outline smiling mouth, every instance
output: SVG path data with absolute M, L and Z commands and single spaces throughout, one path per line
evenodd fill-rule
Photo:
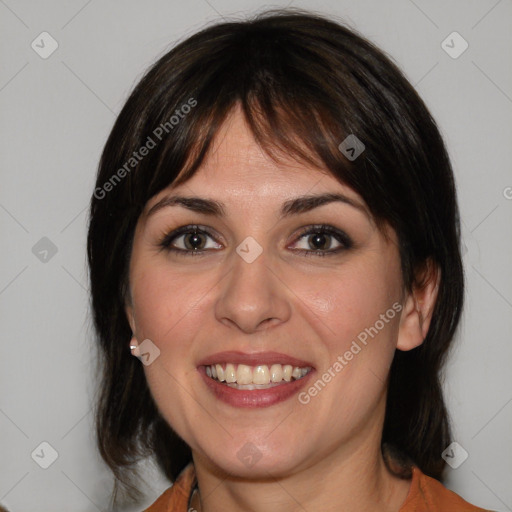
M 287 364 L 258 365 L 252 366 L 242 364 L 224 363 L 222 364 L 214 364 L 205 366 L 206 375 L 214 381 L 236 389 L 245 390 L 267 389 L 301 379 L 307 375 L 312 369 L 311 367 L 300 367 Z

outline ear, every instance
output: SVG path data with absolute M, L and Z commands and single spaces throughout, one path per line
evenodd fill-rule
M 133 333 L 132 342 L 136 337 L 136 325 L 133 305 L 132 304 L 131 297 L 127 296 L 125 300 L 125 313 L 132 332 Z
M 127 304 L 125 307 L 125 311 L 127 318 L 128 322 L 133 333 L 135 334 L 135 322 L 133 308 L 131 305 Z
M 132 331 L 132 336 L 129 342 L 129 347 L 133 356 L 140 357 L 140 350 L 138 341 L 136 335 L 134 315 L 132 306 L 127 304 L 125 307 L 126 316 Z
M 412 291 L 407 293 L 400 321 L 398 337 L 396 348 L 405 351 L 411 350 L 422 344 L 427 335 L 430 326 L 432 315 L 437 298 L 441 276 L 441 272 L 438 266 L 429 258 L 416 276 Z

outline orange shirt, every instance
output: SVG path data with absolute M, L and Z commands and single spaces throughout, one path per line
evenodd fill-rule
M 404 503 L 398 512 L 489 512 L 484 509 L 476 507 L 463 500 L 460 496 L 444 487 L 440 482 L 423 474 L 419 468 L 414 467 L 410 490 Z M 193 490 L 196 484 L 196 478 L 193 465 L 191 462 L 181 473 L 173 486 L 168 489 L 148 508 L 143 512 L 189 512 L 189 501 Z

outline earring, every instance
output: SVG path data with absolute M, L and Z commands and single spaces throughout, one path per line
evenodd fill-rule
M 138 344 L 136 344 L 136 340 L 135 336 L 132 336 L 130 345 L 129 347 L 133 356 L 138 357 L 140 356 L 140 350 Z

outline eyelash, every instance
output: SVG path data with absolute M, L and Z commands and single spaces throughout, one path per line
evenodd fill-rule
M 353 242 L 349 236 L 342 231 L 328 225 L 320 224 L 306 227 L 298 234 L 296 242 L 307 235 L 320 234 L 326 234 L 335 238 L 343 246 L 333 250 L 314 250 L 298 249 L 297 251 L 304 254 L 304 256 L 318 256 L 322 257 L 330 255 L 334 255 L 353 247 Z M 158 245 L 161 249 L 183 256 L 202 256 L 208 249 L 198 250 L 178 249 L 180 248 L 171 247 L 171 243 L 177 238 L 182 235 L 191 234 L 205 234 L 214 239 L 213 235 L 207 227 L 196 225 L 187 225 L 179 228 L 163 236 Z

